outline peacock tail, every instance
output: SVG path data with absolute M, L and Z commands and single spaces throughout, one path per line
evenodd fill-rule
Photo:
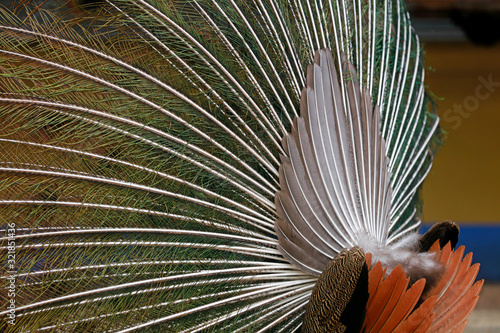
M 7 332 L 293 332 L 307 329 L 304 318 L 316 318 L 310 298 L 322 300 L 317 281 L 338 282 L 344 304 L 332 299 L 335 321 L 330 331 L 342 331 L 354 321 L 358 330 L 377 332 L 408 332 L 413 324 L 417 332 L 463 330 L 483 282 L 474 283 L 478 268 L 462 250 L 452 251 L 439 231 L 418 243 L 420 252 L 434 263 L 435 272 L 412 279 L 404 266 L 377 264 L 385 252 L 397 252 L 417 235 L 421 213 L 420 189 L 440 142 L 439 122 L 425 89 L 422 47 L 412 28 L 404 2 L 397 0 L 107 0 L 92 8 L 65 12 L 36 11 L 22 20 L 5 8 L 0 8 L 0 189 L 1 260 L 7 265 L 2 281 L 1 302 L 15 307 L 2 307 L 0 329 Z M 359 314 L 348 322 L 346 312 Z M 426 286 L 432 274 L 436 275 L 434 284 Z M 350 299 L 364 300 L 355 308 Z M 398 293 L 387 294 L 398 283 Z

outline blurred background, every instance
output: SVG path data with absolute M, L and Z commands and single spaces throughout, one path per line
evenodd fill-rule
M 466 246 L 466 252 L 474 252 L 473 261 L 482 264 L 478 278 L 484 278 L 486 282 L 477 306 L 470 318 L 466 332 L 500 332 L 500 258 L 497 254 L 500 241 L 500 0 L 409 0 L 408 4 L 415 29 L 424 43 L 427 87 L 435 98 L 437 111 L 441 119 L 440 125 L 445 133 L 445 141 L 437 155 L 432 169 L 424 184 L 423 193 L 424 205 L 423 220 L 426 227 L 437 221 L 450 220 L 458 222 L 461 230 L 459 243 Z

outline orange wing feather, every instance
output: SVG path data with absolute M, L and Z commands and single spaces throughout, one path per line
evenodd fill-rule
M 369 273 L 369 300 L 367 304 L 367 313 L 363 327 L 363 332 L 392 332 L 398 324 L 406 319 L 414 308 L 418 301 L 425 285 L 425 280 L 418 280 L 411 288 L 407 289 L 409 278 L 407 278 L 401 266 L 397 266 L 386 278 L 383 277 L 384 271 L 379 261 Z M 372 283 L 378 283 L 377 285 L 373 286 Z
M 369 272 L 369 274 L 368 291 L 370 296 L 368 301 L 367 304 L 367 308 L 369 308 L 374 300 L 374 297 L 372 297 L 375 293 L 385 275 L 386 269 L 383 268 L 381 263 L 377 262 Z
M 367 303 L 367 312 L 363 326 L 363 332 L 396 332 L 405 333 L 412 332 L 416 333 L 433 332 L 463 332 L 467 324 L 467 319 L 477 303 L 478 297 L 483 284 L 483 280 L 474 283 L 479 269 L 479 264 L 472 265 L 472 253 L 467 254 L 464 258 L 464 246 L 460 247 L 453 252 L 449 243 L 441 249 L 437 241 L 428 252 L 435 252 L 438 260 L 444 267 L 443 275 L 434 288 L 430 289 L 426 294 L 422 295 L 426 283 L 425 279 L 419 280 L 407 289 L 409 281 L 400 265 L 396 268 L 386 277 L 386 270 L 379 261 L 370 268 L 371 256 L 366 257 L 369 270 L 369 299 Z M 415 309 L 422 296 L 423 303 Z
M 407 291 L 403 293 L 400 299 L 393 309 L 393 311 L 384 324 L 380 329 L 379 332 L 393 332 L 395 328 L 409 316 L 412 312 L 417 304 L 420 297 L 425 286 L 425 279 L 420 279 L 410 287 Z
M 450 332 L 451 330 L 461 332 L 465 327 L 468 317 L 474 308 L 477 302 L 479 293 L 482 287 L 484 280 L 479 281 L 474 284 L 479 268 L 479 263 L 471 266 L 472 260 L 472 253 L 467 254 L 462 260 L 464 252 L 464 247 L 462 246 L 451 254 L 446 266 L 443 276 L 437 286 L 429 292 L 429 295 L 434 295 L 439 297 L 438 302 L 435 309 L 436 317 L 431 327 L 431 332 Z M 448 244 L 443 252 L 448 252 L 449 244 Z
M 398 333 L 422 333 L 429 332 L 429 329 L 435 317 L 435 313 L 433 311 L 437 301 L 437 296 L 432 296 L 423 303 L 407 318 L 399 324 L 393 332 Z
M 372 300 L 367 303 L 367 313 L 365 319 L 364 326 L 366 325 L 365 332 L 371 332 L 374 326 L 377 322 L 389 300 L 393 289 L 397 284 L 401 284 L 401 273 L 406 283 L 406 278 L 400 266 L 397 266 L 390 275 L 381 281 L 378 285 L 376 289 L 373 294 L 368 294 L 371 296 Z M 369 281 L 370 284 L 370 278 Z
M 379 314 L 373 323 L 371 329 L 367 332 L 381 332 L 381 329 L 389 319 L 394 310 L 397 312 L 396 306 L 407 289 L 409 279 L 407 279 L 401 266 L 397 266 L 391 273 L 387 279 L 382 283 L 380 288 L 377 291 L 382 294 L 379 298 L 380 302 L 380 309 L 370 309 L 373 311 L 378 310 Z M 393 281 L 390 280 L 394 275 Z

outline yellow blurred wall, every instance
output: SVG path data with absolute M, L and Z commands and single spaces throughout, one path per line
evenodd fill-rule
M 425 45 L 426 63 L 427 70 L 426 83 L 431 92 L 437 96 L 438 112 L 441 119 L 441 127 L 447 132 L 445 143 L 437 154 L 432 170 L 424 183 L 424 205 L 423 222 L 431 222 L 445 220 L 453 220 L 459 222 L 500 222 L 500 46 L 492 48 L 477 47 L 463 43 L 452 44 L 444 43 L 436 44 L 430 43 Z

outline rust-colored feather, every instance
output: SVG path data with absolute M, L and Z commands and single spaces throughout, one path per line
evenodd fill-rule
M 449 332 L 451 333 L 460 333 L 464 331 L 468 323 L 468 320 L 464 320 L 464 321 L 455 327 Z
M 399 324 L 393 332 L 396 333 L 423 333 L 428 331 L 435 317 L 435 315 L 433 311 L 437 301 L 437 296 L 433 296 L 428 299 L 421 305 L 405 320 Z
M 456 276 L 464 251 L 464 246 L 459 247 L 456 251 L 452 252 L 450 244 L 447 244 L 440 253 L 441 253 L 440 260 L 444 267 L 444 273 L 441 279 L 438 283 L 435 288 L 430 291 L 429 296 L 436 295 L 440 297 L 445 293 L 454 277 Z
M 385 275 L 386 269 L 383 268 L 381 263 L 377 262 L 370 271 L 369 276 L 369 295 L 374 295 L 380 283 Z M 370 297 L 367 306 L 368 308 L 375 298 L 372 297 Z
M 479 267 L 476 264 L 474 267 L 470 267 L 471 257 L 470 253 L 460 264 L 457 270 L 457 272 L 453 280 L 449 281 L 448 286 L 446 290 L 440 298 L 440 301 L 436 308 L 437 315 L 445 314 L 449 309 L 457 300 L 461 298 L 464 293 L 471 287 L 477 275 Z M 470 260 L 466 260 L 468 256 Z
M 406 291 L 402 295 L 398 302 L 393 308 L 392 312 L 378 332 L 393 332 L 394 329 L 409 316 L 414 309 L 424 289 L 425 285 L 425 279 L 420 279 L 415 283 Z
M 438 246 L 436 242 L 433 246 L 430 251 L 436 251 L 440 261 L 445 267 L 443 275 L 436 287 L 430 290 L 428 296 L 438 296 L 438 301 L 434 311 L 436 315 L 431 327 L 431 332 L 447 332 L 454 331 L 461 332 L 465 327 L 468 317 L 474 308 L 477 302 L 479 293 L 483 284 L 483 280 L 479 281 L 474 284 L 479 268 L 479 264 L 475 264 L 471 266 L 472 260 L 472 253 L 468 253 L 464 258 L 463 256 L 465 248 L 462 246 L 452 253 L 450 244 L 447 244 L 441 251 L 437 252 Z
M 479 293 L 483 284 L 482 280 L 474 283 L 479 269 L 479 264 L 472 265 L 472 252 L 463 257 L 465 248 L 461 246 L 453 252 L 449 243 L 441 249 L 437 241 L 428 251 L 436 253 L 436 258 L 444 267 L 442 275 L 435 286 L 423 293 L 426 283 L 425 279 L 420 279 L 407 289 L 410 279 L 399 265 L 386 277 L 386 270 L 379 261 L 372 266 L 368 260 L 367 264 L 370 269 L 368 279 L 369 299 L 367 303 L 367 314 L 363 326 L 363 332 L 375 332 L 379 333 L 388 332 L 461 332 L 465 329 L 468 317 L 476 305 Z
M 367 310 L 367 316 L 365 322 L 366 327 L 365 332 L 379 332 L 379 329 L 384 325 L 401 296 L 406 290 L 409 280 L 407 279 L 401 266 L 397 266 L 388 277 L 383 280 L 373 295 L 373 300 Z
M 383 277 L 383 271 L 379 261 L 369 273 L 369 289 L 370 297 L 367 306 L 367 316 L 364 323 L 364 332 L 391 332 L 403 321 L 408 317 L 418 301 L 425 285 L 425 279 L 418 280 L 410 289 L 406 288 L 410 279 L 407 278 L 400 266 L 393 270 L 390 275 L 381 282 L 380 281 Z
M 461 327 L 463 322 L 466 322 L 468 317 L 474 308 L 478 300 L 478 295 L 482 287 L 484 281 L 480 280 L 471 287 L 467 289 L 465 293 L 455 301 L 451 307 L 443 308 L 438 312 L 436 310 L 436 318 L 431 327 L 431 332 L 448 332 L 453 329 Z
M 369 270 L 371 269 L 372 257 L 373 257 L 371 253 L 365 253 L 365 260 L 367 267 L 368 271 Z

